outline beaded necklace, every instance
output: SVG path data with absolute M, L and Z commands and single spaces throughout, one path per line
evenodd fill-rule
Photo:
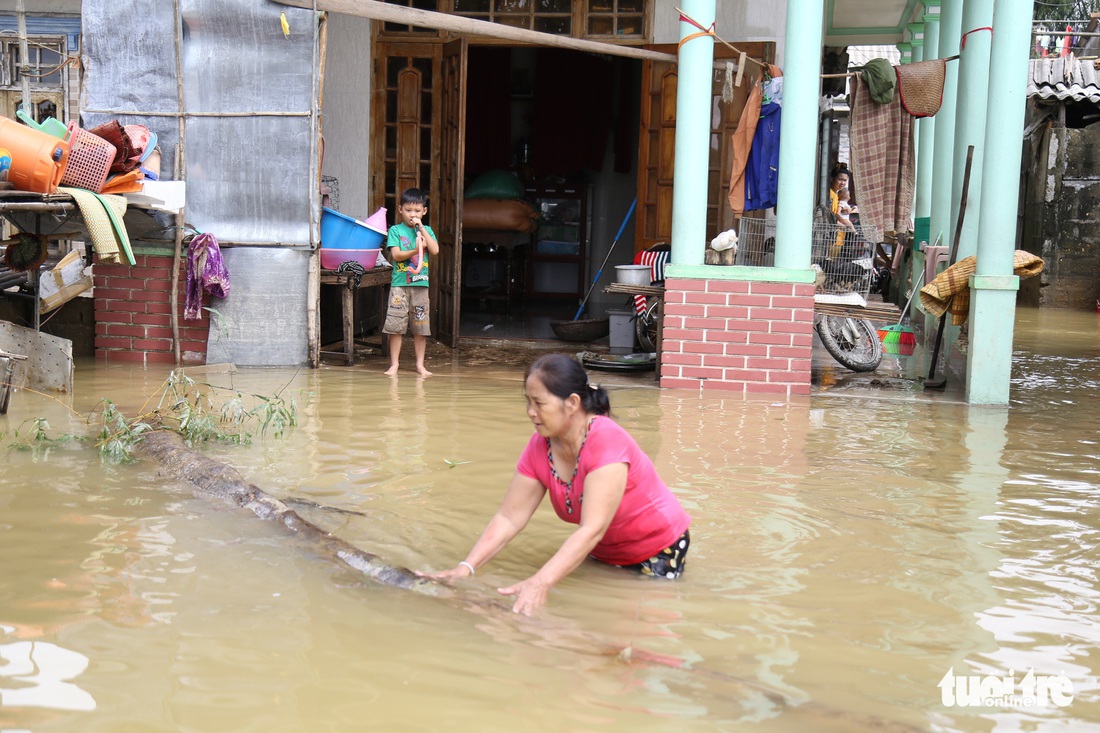
M 581 455 L 586 443 L 590 428 L 595 418 L 593 417 L 587 423 L 581 445 L 578 449 L 575 463 L 571 479 L 568 481 L 563 480 L 557 473 L 555 469 L 551 445 L 550 438 L 546 438 L 548 459 L 551 475 L 564 489 L 564 501 L 566 510 L 568 514 L 573 514 L 573 507 L 571 499 L 572 488 L 578 474 Z M 579 496 L 578 503 L 583 503 L 583 493 Z

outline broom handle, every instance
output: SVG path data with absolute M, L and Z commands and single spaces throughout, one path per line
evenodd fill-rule
M 904 320 L 908 315 L 910 307 L 917 293 L 919 292 L 920 286 L 924 279 L 925 274 L 923 270 L 922 270 L 910 296 L 907 301 L 902 313 L 902 315 L 897 325 L 901 325 Z
M 578 309 L 573 319 L 575 321 L 579 319 L 583 311 L 587 301 L 592 291 L 599 280 L 605 267 L 631 216 L 635 210 L 637 201 L 637 197 L 635 197 L 607 253 L 585 295 L 581 301 Z

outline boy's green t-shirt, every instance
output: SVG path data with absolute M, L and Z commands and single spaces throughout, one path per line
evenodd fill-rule
M 416 255 L 409 259 L 394 263 L 391 282 L 392 287 L 429 287 L 429 256 L 426 250 L 423 255 L 424 263 L 419 273 L 414 273 L 419 259 Z M 387 248 L 397 247 L 403 251 L 416 250 L 416 235 L 413 229 L 402 222 L 389 227 L 386 243 Z M 423 225 L 426 233 L 435 239 L 434 231 L 427 225 Z

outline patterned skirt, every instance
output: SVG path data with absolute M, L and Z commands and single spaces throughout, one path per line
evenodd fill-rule
M 654 577 L 673 579 L 680 577 L 684 571 L 687 553 L 690 545 L 690 533 L 686 530 L 677 541 L 654 556 L 640 563 L 623 567 Z

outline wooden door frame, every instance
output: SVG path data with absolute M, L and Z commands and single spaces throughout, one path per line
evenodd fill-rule
M 675 127 L 675 91 L 678 69 L 669 62 L 645 60 L 643 64 L 638 159 L 637 193 L 638 201 L 635 252 L 647 249 L 658 243 L 671 241 L 672 198 Z M 727 203 L 732 155 L 731 136 L 736 127 L 748 93 L 748 82 L 735 88 L 733 101 L 727 104 L 721 100 L 721 90 L 724 79 L 724 69 L 715 67 L 712 77 L 712 104 L 720 111 L 720 121 L 710 134 L 718 137 L 708 163 L 707 230 L 711 236 L 734 226 L 736 218 Z M 765 63 L 771 63 L 774 56 L 774 42 L 741 42 L 736 45 L 751 57 Z M 736 61 L 737 53 L 717 45 L 714 50 L 715 62 Z M 646 46 L 651 50 L 669 53 L 676 53 L 675 44 Z M 656 111 L 652 101 L 655 87 L 660 89 L 661 97 Z M 746 68 L 744 79 L 759 77 L 758 69 Z M 655 85 L 654 74 L 660 74 L 660 86 Z M 659 149 L 652 151 L 654 143 Z

